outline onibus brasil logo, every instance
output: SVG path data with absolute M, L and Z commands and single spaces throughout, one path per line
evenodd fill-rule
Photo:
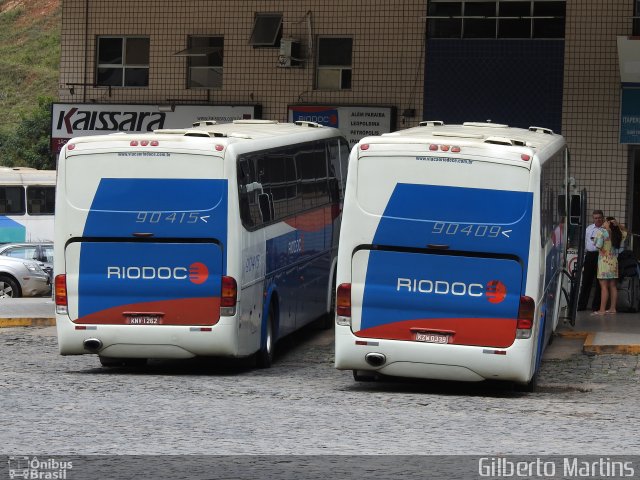
M 24 479 L 43 480 L 63 480 L 67 479 L 67 471 L 73 468 L 72 461 L 62 461 L 51 458 L 42 460 L 37 457 L 21 456 L 9 456 L 8 460 L 9 474 L 10 479 L 20 478 Z

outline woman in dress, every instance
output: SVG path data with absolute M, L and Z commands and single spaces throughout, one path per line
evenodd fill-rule
M 616 284 L 618 277 L 618 269 L 617 254 L 621 245 L 623 238 L 622 232 L 613 217 L 607 217 L 607 218 L 601 229 L 596 232 L 594 242 L 599 251 L 597 275 L 601 288 L 601 298 L 600 309 L 594 313 L 595 315 L 616 314 L 617 292 Z M 611 305 L 609 310 L 606 309 L 609 299 Z

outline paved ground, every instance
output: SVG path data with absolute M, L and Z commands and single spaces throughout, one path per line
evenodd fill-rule
M 3 407 L 0 411 L 0 441 L 6 454 L 217 454 L 224 455 L 253 454 L 275 455 L 362 454 L 476 454 L 480 455 L 537 454 L 637 454 L 640 450 L 637 426 L 640 422 L 637 399 L 640 395 L 640 366 L 636 355 L 583 355 L 579 340 L 556 337 L 542 363 L 538 393 L 528 394 L 513 391 L 505 385 L 392 380 L 372 383 L 354 383 L 350 373 L 333 369 L 333 332 L 304 331 L 285 342 L 273 369 L 256 370 L 246 363 L 204 360 L 153 363 L 143 370 L 101 369 L 95 356 L 59 357 L 54 328 L 0 328 L 0 385 Z

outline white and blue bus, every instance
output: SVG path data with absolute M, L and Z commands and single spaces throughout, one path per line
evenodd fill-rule
M 54 233 L 55 191 L 56 170 L 41 170 L 25 167 L 0 167 L 0 243 L 47 242 L 52 242 Z
M 224 125 L 201 121 L 190 128 L 131 135 L 122 133 L 72 139 L 63 149 L 59 157 L 54 265 L 56 314 L 60 354 L 97 354 L 104 366 L 140 364 L 150 358 L 186 358 L 198 356 L 256 357 L 260 366 L 269 366 L 272 360 L 275 341 L 324 315 L 333 326 L 332 307 L 343 191 L 349 152 L 347 143 L 338 130 L 307 122 L 289 124 L 263 120 L 243 120 Z
M 520 129 L 492 123 L 466 123 L 462 125 L 445 125 L 441 122 L 423 122 L 416 128 L 362 139 L 351 152 L 338 260 L 335 364 L 338 369 L 352 370 L 357 381 L 383 375 L 463 381 L 505 380 L 533 387 L 544 349 L 558 323 L 561 289 L 566 259 L 566 221 L 569 156 L 564 138 L 545 128 Z

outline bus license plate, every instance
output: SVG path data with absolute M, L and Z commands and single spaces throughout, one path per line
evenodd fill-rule
M 156 325 L 160 324 L 160 316 L 137 315 L 135 316 L 127 316 L 127 324 L 132 325 Z
M 415 340 L 420 342 L 431 343 L 446 344 L 448 343 L 449 335 L 437 333 L 425 332 L 416 332 L 415 336 Z

